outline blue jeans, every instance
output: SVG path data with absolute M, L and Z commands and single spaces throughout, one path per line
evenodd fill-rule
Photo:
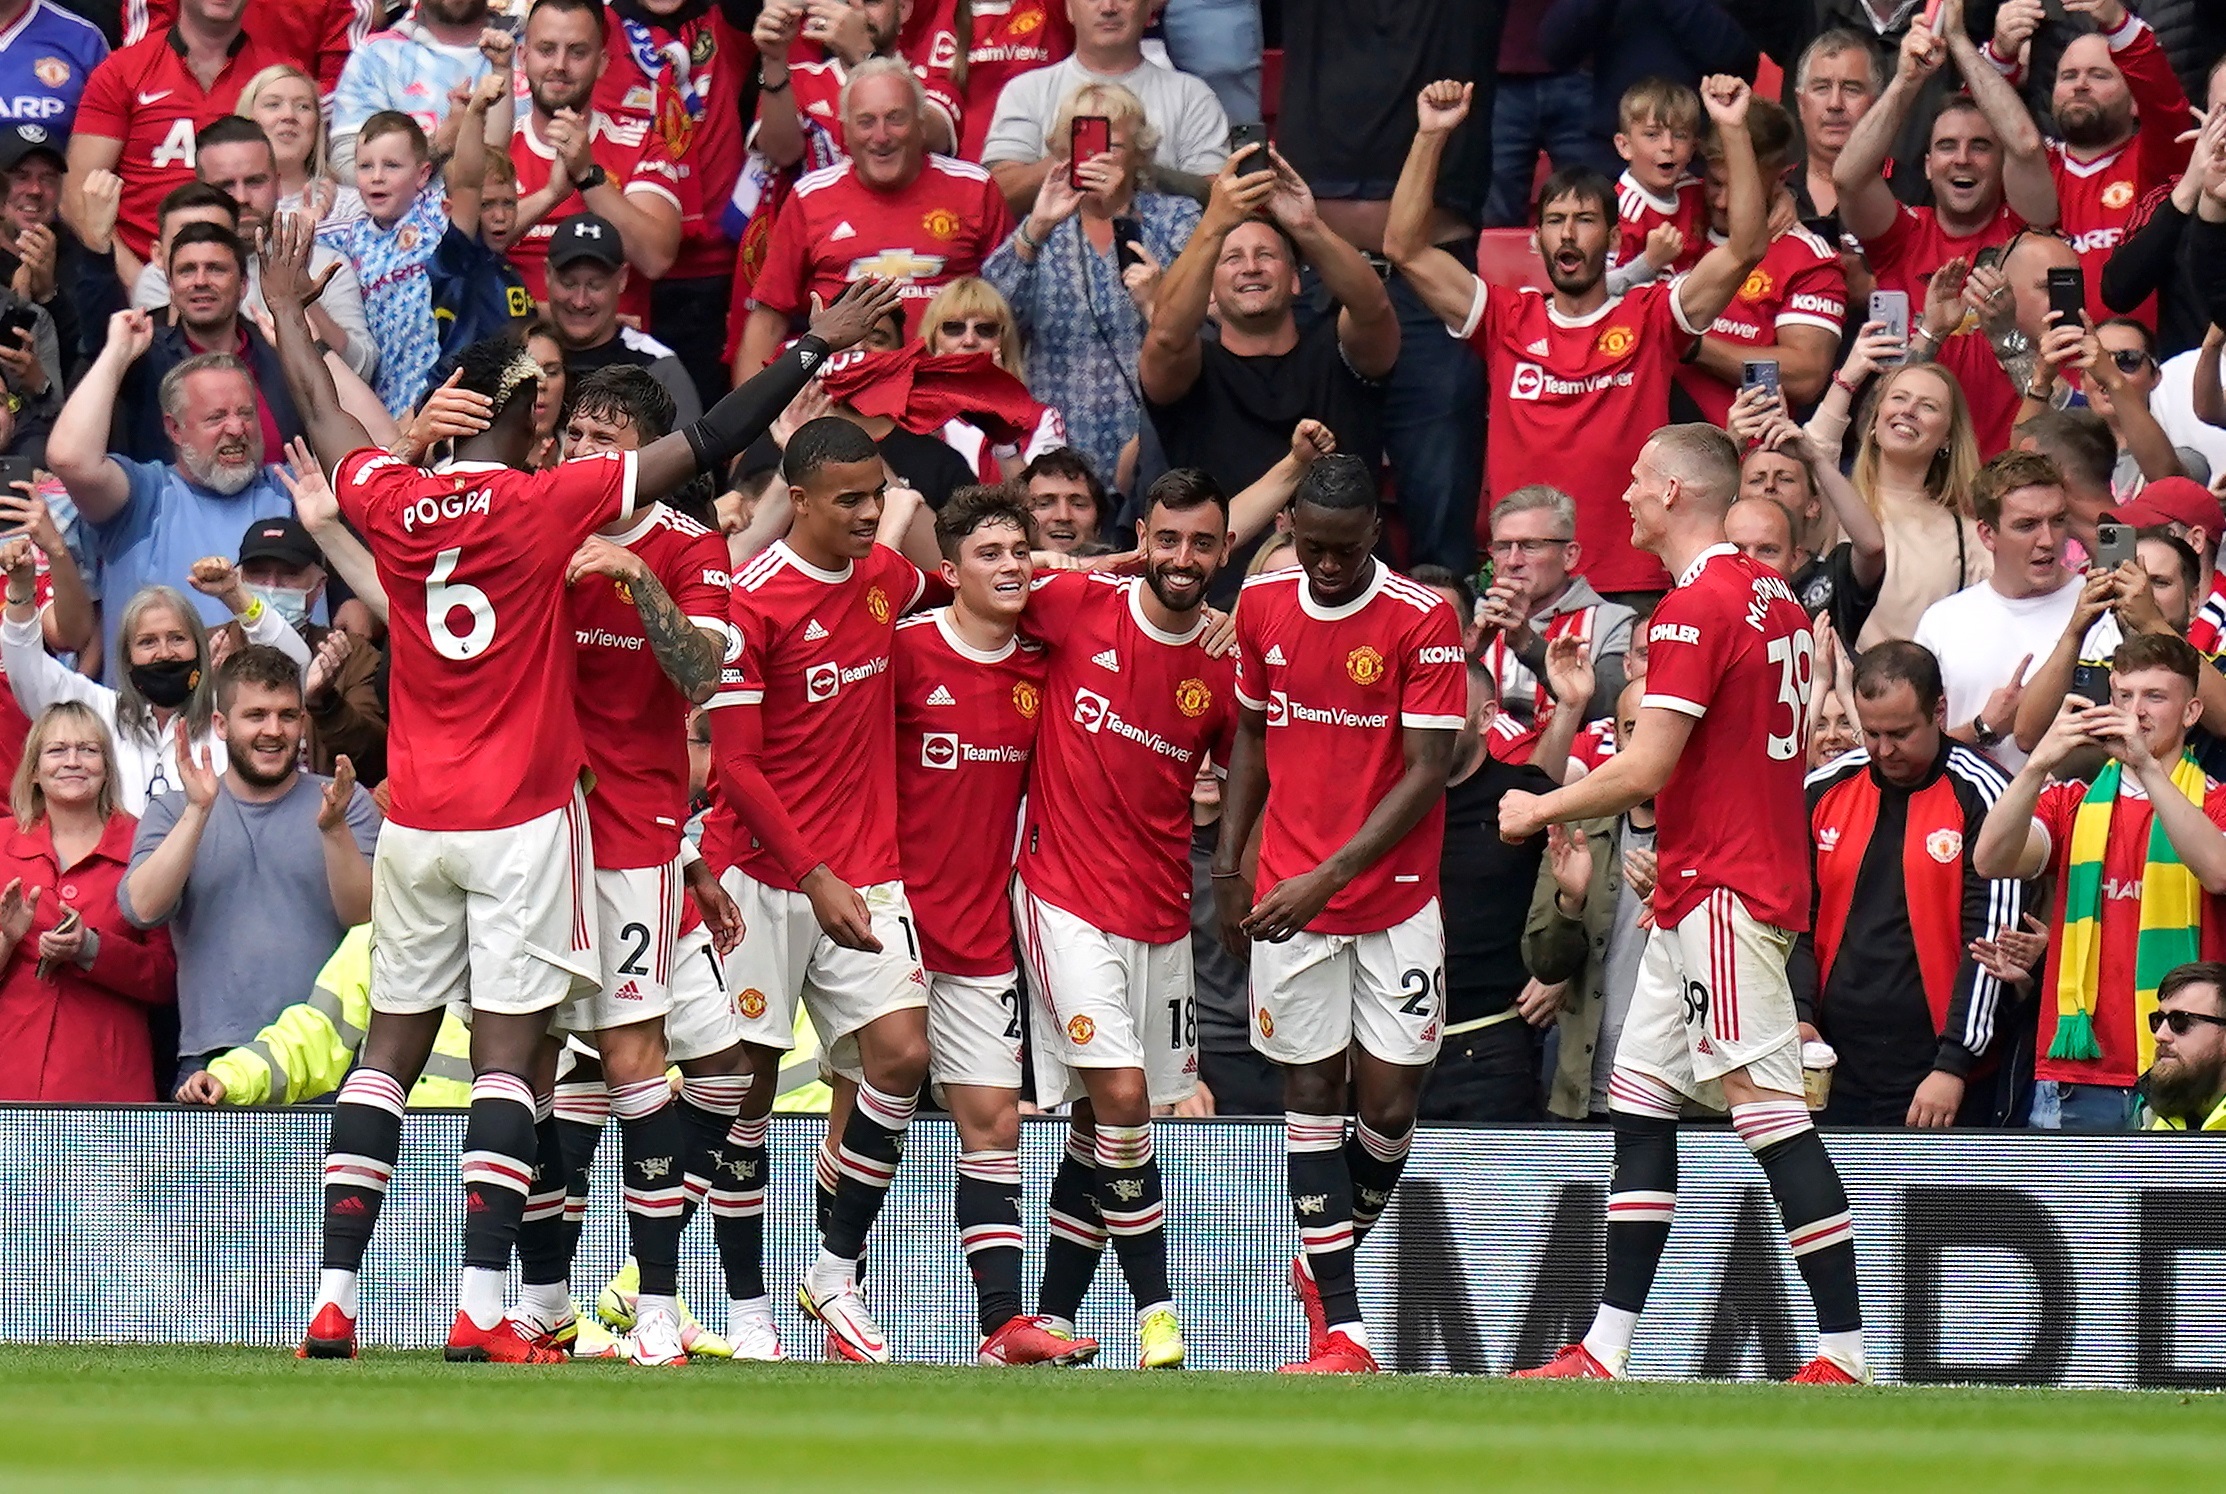
M 1393 272 L 1386 285 L 1401 327 L 1401 348 L 1383 397 L 1382 430 L 1385 453 L 1394 478 L 1399 516 L 1407 533 L 1407 566 L 1434 562 L 1463 577 L 1474 570 L 1476 509 L 1482 480 L 1485 406 L 1483 363 L 1466 343 L 1453 338 L 1403 277 Z M 1473 245 L 1448 246 L 1473 269 Z
M 1178 70 L 1194 75 L 1211 87 L 1232 124 L 1260 122 L 1263 33 L 1258 0 L 1170 0 L 1159 24 L 1171 61 Z
M 1612 177 L 1622 168 L 1612 149 L 1589 134 L 1586 128 L 1593 97 L 1593 80 L 1582 72 L 1553 75 L 1502 75 L 1497 81 L 1492 114 L 1493 177 L 1483 223 L 1488 227 L 1520 226 L 1529 222 L 1529 198 L 1537 154 L 1544 149 L 1556 169 L 1586 163 L 1604 169 Z
M 2038 1080 L 2035 1086 L 2030 1123 L 2036 1129 L 2082 1132 L 2123 1132 L 2132 1130 L 2136 1091 L 2128 1088 Z

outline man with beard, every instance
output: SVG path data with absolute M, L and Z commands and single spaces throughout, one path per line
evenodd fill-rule
M 329 779 L 303 773 L 299 766 L 305 718 L 299 669 L 292 659 L 270 647 L 249 644 L 233 653 L 217 671 L 215 729 L 227 752 L 221 775 L 199 750 L 179 752 L 183 790 L 152 798 L 139 822 L 129 870 L 119 892 L 120 909 L 136 927 L 168 926 L 179 961 L 180 1081 L 229 1048 L 250 1042 L 315 980 L 349 928 L 371 917 L 371 859 L 380 829 L 380 816 L 344 756 Z
M 1065 571 L 1037 579 L 1023 627 L 1051 651 L 1014 893 L 1016 930 L 1036 1004 L 1034 1060 L 1040 1105 L 1075 1101 L 1064 1154 L 1054 1177 L 1038 1323 L 1068 1337 L 1110 1236 L 1136 1306 L 1141 1369 L 1179 1369 L 1185 1350 L 1168 1277 L 1162 1184 L 1151 1132 L 1152 1107 L 1185 1101 L 1197 1086 L 1196 1025 L 1190 952 L 1191 798 L 1203 758 L 1226 764 L 1235 725 L 1234 666 L 1206 652 L 1205 598 L 1233 543 L 1227 497 L 1204 472 L 1179 468 L 1153 483 L 1137 530 L 1143 577 Z
M 1717 75 L 1702 82 L 1703 103 L 1723 145 L 1727 233 L 1686 275 L 1611 297 L 1604 276 L 1617 230 L 1616 188 L 1589 167 L 1556 172 L 1539 196 L 1537 241 L 1553 290 L 1492 288 L 1450 254 L 1427 242 L 1426 220 L 1447 139 L 1469 114 L 1472 86 L 1450 81 L 1433 82 L 1417 96 L 1419 128 L 1400 179 L 1385 237 L 1385 250 L 1453 334 L 1472 342 L 1486 362 L 1489 397 L 1488 487 L 1503 496 L 1548 473 L 1575 499 L 1581 574 L 1601 594 L 1664 589 L 1670 580 L 1658 561 L 1634 548 L 1621 495 L 1633 463 L 1651 433 L 1668 418 L 1672 372 L 1693 341 L 1723 312 L 1768 249 L 1766 197 L 1746 123 L 1750 90 L 1740 79 Z
M 2150 26 L 2118 0 L 2098 0 L 2086 9 L 2099 31 L 2076 37 L 2064 49 L 2056 67 L 2050 109 L 2061 137 L 2046 142 L 2047 157 L 2061 207 L 2061 230 L 2071 240 L 2085 270 L 2086 312 L 2098 324 L 2110 313 L 2101 296 L 2103 265 L 2125 237 L 2137 206 L 2155 187 L 2173 181 L 2188 164 L 2190 149 L 2185 137 L 2197 124 L 2173 67 Z M 2009 0 L 1999 9 L 1986 58 L 2015 83 L 2024 69 L 2018 58 L 2044 17 L 2041 0 Z M 2156 307 L 2152 297 L 2132 313 L 2144 326 L 2155 329 Z
M 522 37 L 522 64 L 531 105 L 516 117 L 510 153 L 517 172 L 519 234 L 507 251 L 536 300 L 546 301 L 546 255 L 560 221 L 590 211 L 618 229 L 628 263 L 639 273 L 621 301 L 621 311 L 649 322 L 651 284 L 673 267 L 680 244 L 686 190 L 666 138 L 643 125 L 622 123 L 593 106 L 594 91 L 607 60 L 601 0 L 534 0 Z
M 2202 960 L 2178 967 L 2163 978 L 2158 988 L 2156 1009 L 2147 1015 L 2155 1057 L 2137 1085 L 2145 1113 L 2144 1129 L 2226 1131 L 2226 964 Z
M 91 529 L 102 567 L 102 592 L 110 600 L 106 657 L 113 675 L 118 657 L 113 634 L 122 601 L 150 582 L 179 585 L 203 556 L 231 554 L 250 521 L 292 514 L 291 498 L 263 466 L 268 441 L 251 367 L 228 352 L 201 353 L 176 362 L 161 378 L 155 393 L 164 432 L 163 462 L 108 455 L 109 412 L 126 372 L 159 336 L 148 312 L 125 311 L 112 318 L 108 341 L 57 419 L 48 446 L 48 461 Z M 204 621 L 213 626 L 230 621 L 230 612 L 212 597 L 198 597 Z
M 507 68 L 514 45 L 505 33 L 489 30 L 489 0 L 419 0 L 410 14 L 364 39 L 350 52 L 332 96 L 329 132 L 331 167 L 340 180 L 352 182 L 356 133 L 373 114 L 392 110 L 410 115 L 431 138 L 460 90 L 467 91 L 497 63 Z M 490 110 L 488 144 L 503 144 L 503 122 Z

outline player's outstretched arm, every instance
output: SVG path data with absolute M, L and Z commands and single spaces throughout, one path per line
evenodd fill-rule
M 324 284 L 312 278 L 308 268 L 315 226 L 303 215 L 281 213 L 275 216 L 260 252 L 262 292 L 272 320 L 281 367 L 311 447 L 323 469 L 329 472 L 351 451 L 374 445 L 361 423 L 343 409 L 333 377 L 317 347 L 305 314 Z M 338 272 L 337 260 L 324 277 Z
M 1390 850 L 1443 798 L 1457 733 L 1454 729 L 1407 727 L 1402 730 L 1405 771 L 1393 788 L 1377 803 L 1352 837 L 1311 872 L 1284 879 L 1259 900 L 1242 926 L 1250 938 L 1279 942 L 1304 929 L 1339 891 Z
M 637 491 L 643 500 L 664 498 L 701 471 L 718 472 L 766 432 L 828 356 L 854 346 L 898 302 L 899 288 L 895 281 L 869 277 L 853 282 L 835 301 L 814 315 L 809 331 L 777 359 L 721 399 L 697 421 L 642 448 L 637 461 Z
M 1246 958 L 1250 939 L 1242 926 L 1251 913 L 1253 882 L 1243 874 L 1244 860 L 1263 807 L 1269 781 L 1265 753 L 1266 712 L 1239 704 L 1239 718 L 1222 791 L 1222 807 L 1216 851 L 1210 869 L 1222 944 L 1234 958 Z
M 1503 797 L 1499 819 L 1502 839 L 1511 843 L 1525 840 L 1551 824 L 1612 817 L 1655 797 L 1668 781 L 1687 742 L 1696 718 L 1670 708 L 1642 706 L 1631 743 L 1607 762 L 1574 783 L 1542 796 L 1512 790 Z

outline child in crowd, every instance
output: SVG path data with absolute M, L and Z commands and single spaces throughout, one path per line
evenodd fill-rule
M 1651 76 L 1631 86 L 1618 104 L 1620 128 L 1613 142 L 1626 167 L 1617 182 L 1619 234 L 1609 279 L 1611 291 L 1618 294 L 1667 270 L 1680 273 L 1691 268 L 1706 251 L 1709 216 L 1704 182 L 1690 170 L 1703 127 L 1703 111 L 1698 95 L 1690 86 Z
M 366 120 L 356 140 L 356 186 L 365 208 L 364 217 L 322 229 L 320 239 L 353 262 L 362 285 L 366 319 L 380 354 L 375 393 L 389 411 L 406 411 L 426 392 L 432 370 L 442 354 L 494 331 L 478 311 L 485 294 L 475 283 L 498 275 L 498 257 L 479 240 L 486 165 L 484 118 L 507 86 L 507 77 L 491 73 L 474 90 L 465 106 L 468 118 L 441 184 L 424 130 L 408 114 L 382 110 Z

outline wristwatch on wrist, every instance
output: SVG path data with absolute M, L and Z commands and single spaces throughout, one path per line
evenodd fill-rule
M 588 191 L 606 184 L 609 176 L 600 162 L 592 165 L 586 172 L 573 179 L 573 188 L 583 194 Z
M 1992 728 L 1985 722 L 1983 714 L 1974 717 L 1971 728 L 1975 744 L 1983 748 L 1990 748 L 2000 744 L 2005 734 Z

